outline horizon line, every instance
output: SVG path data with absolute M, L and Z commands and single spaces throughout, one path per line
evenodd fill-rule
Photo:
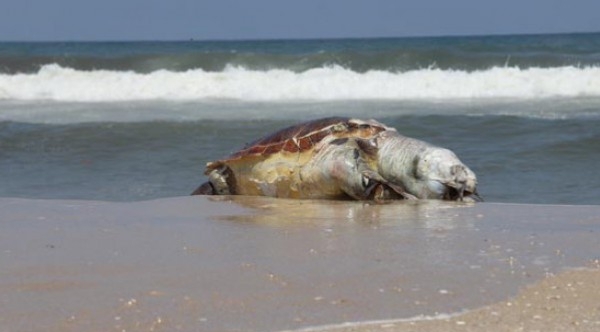
M 467 34 L 439 34 L 441 35 L 432 34 L 397 36 L 360 36 L 336 37 L 332 36 L 326 37 L 298 37 L 248 38 L 201 38 L 197 39 L 193 37 L 177 39 L 147 39 L 143 38 L 137 39 L 53 39 L 43 40 L 39 39 L 5 40 L 0 40 L 0 43 L 106 43 L 149 42 L 256 42 L 260 41 L 265 42 L 290 41 L 317 41 L 350 40 L 373 39 L 398 39 L 439 38 L 479 38 L 484 37 L 537 36 L 569 35 L 582 34 L 598 34 L 600 31 L 573 31 L 569 32 L 550 32 L 530 33 L 530 32 L 478 34 L 479 33 Z

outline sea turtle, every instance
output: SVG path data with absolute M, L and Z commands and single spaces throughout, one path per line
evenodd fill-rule
M 288 127 L 248 144 L 245 148 L 224 159 L 208 163 L 205 172 L 209 179 L 192 193 L 214 195 L 256 195 L 292 198 L 327 198 L 331 199 L 348 198 L 363 200 L 405 199 L 430 198 L 452 200 L 480 200 L 476 190 L 477 179 L 474 173 L 458 159 L 452 151 L 400 135 L 396 130 L 374 120 L 364 120 L 340 117 L 330 117 L 311 121 Z

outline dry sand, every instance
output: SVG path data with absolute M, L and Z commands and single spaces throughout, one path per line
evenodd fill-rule
M 600 331 L 600 206 L 558 206 L 427 202 L 374 205 L 351 202 L 296 201 L 261 198 L 229 198 L 184 197 L 136 203 L 0 199 L 0 331 L 274 331 L 302 329 L 321 331 L 437 331 L 443 330 L 512 331 Z

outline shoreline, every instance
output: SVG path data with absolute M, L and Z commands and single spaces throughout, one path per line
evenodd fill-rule
M 382 331 L 393 332 L 416 331 L 532 331 L 597 331 L 600 327 L 600 306 L 597 306 L 597 300 L 600 295 L 600 259 L 584 268 L 573 269 L 549 276 L 521 290 L 518 295 L 494 304 L 458 313 L 442 314 L 435 316 L 420 316 L 402 319 L 393 319 L 371 322 L 352 322 L 326 326 L 319 326 L 293 330 L 295 332 L 369 332 Z
M 179 197 L 128 203 L 0 198 L 0 325 L 5 331 L 20 330 L 38 331 L 177 330 L 234 331 L 348 331 L 477 330 L 503 331 L 523 327 L 530 329 L 560 326 L 562 330 L 585 331 L 599 328 L 600 307 L 591 299 L 600 297 L 599 258 L 600 206 L 566 206 L 426 201 L 373 205 L 360 202 L 287 200 L 258 197 Z M 442 319 L 402 321 L 402 317 L 429 317 Z M 592 315 L 586 322 L 576 313 Z M 560 324 L 572 320 L 580 325 Z

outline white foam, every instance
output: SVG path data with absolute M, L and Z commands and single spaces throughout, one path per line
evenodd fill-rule
M 25 74 L 0 74 L 0 100 L 87 102 L 140 101 L 149 100 L 173 100 L 177 101 L 227 99 L 247 101 L 326 101 L 372 99 L 383 100 L 425 100 L 506 98 L 533 99 L 563 97 L 600 97 L 600 67 L 568 67 L 519 69 L 514 67 L 499 67 L 477 71 L 444 70 L 432 68 L 400 72 L 379 71 L 357 72 L 337 66 L 318 68 L 299 73 L 287 70 L 256 71 L 238 67 L 229 67 L 221 72 L 207 72 L 199 69 L 180 72 L 161 70 L 145 74 L 128 71 L 109 71 L 105 70 L 81 71 L 53 64 L 43 66 L 37 73 Z
M 449 320 L 464 314 L 468 311 L 462 311 L 456 313 L 450 314 L 420 315 L 408 318 L 391 319 L 383 320 L 378 320 L 351 322 L 310 327 L 303 328 L 292 330 L 285 330 L 280 332 L 317 332 L 338 329 L 357 329 L 362 327 L 385 328 L 391 328 L 398 324 L 423 321 Z

